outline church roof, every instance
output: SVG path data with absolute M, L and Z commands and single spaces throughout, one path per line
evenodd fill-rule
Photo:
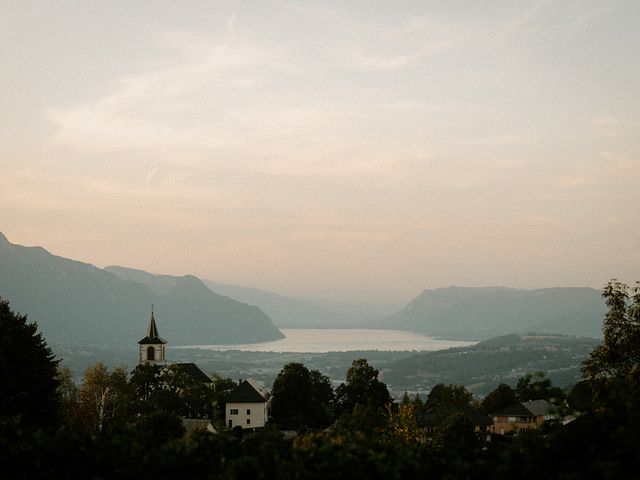
M 509 407 L 502 409 L 497 412 L 489 414 L 495 416 L 543 416 L 553 411 L 553 406 L 545 400 L 535 400 L 533 401 L 523 402 L 517 403 Z
M 204 372 L 194 363 L 177 363 L 176 366 L 180 368 L 183 372 L 194 380 L 207 384 L 212 383 L 212 379 Z
M 140 344 L 165 344 L 167 343 L 164 339 L 159 336 L 154 316 L 153 311 L 152 311 L 147 330 L 147 336 L 138 342 Z

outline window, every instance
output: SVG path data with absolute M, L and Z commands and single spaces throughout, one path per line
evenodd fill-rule
M 247 425 L 250 425 L 251 421 L 250 423 L 250 419 L 247 419 L 246 422 Z
M 516 421 L 516 417 L 514 416 L 509 416 L 508 418 L 508 422 L 511 423 L 515 423 Z
M 251 410 L 249 409 L 247 409 L 246 412 L 247 415 L 250 415 L 251 414 Z
M 153 346 L 149 346 L 147 349 L 147 361 L 151 361 L 155 360 L 155 351 Z
M 238 415 L 238 409 L 230 409 L 230 415 Z

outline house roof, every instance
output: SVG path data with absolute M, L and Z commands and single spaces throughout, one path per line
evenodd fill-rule
M 140 344 L 166 344 L 167 342 L 162 338 L 159 335 L 154 316 L 153 311 L 152 311 L 151 315 L 147 329 L 147 336 L 138 342 Z
M 551 404 L 545 400 L 534 400 L 536 401 L 522 402 L 514 404 L 499 411 L 489 414 L 492 416 L 541 416 L 550 412 L 553 408 Z
M 212 383 L 212 379 L 194 363 L 178 363 L 174 365 L 176 365 L 182 371 L 194 380 L 199 381 L 203 383 Z
M 241 382 L 235 389 L 231 391 L 227 398 L 227 403 L 264 403 L 268 401 L 269 395 L 267 391 L 253 380 L 249 379 Z
M 548 401 L 544 400 L 535 400 L 533 401 L 523 402 L 523 404 L 534 416 L 538 416 L 545 415 L 551 412 L 554 408 Z

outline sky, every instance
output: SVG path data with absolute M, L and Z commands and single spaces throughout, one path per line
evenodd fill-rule
M 43 246 L 53 253 L 100 266 L 119 265 L 172 275 L 192 274 L 214 281 L 261 288 L 285 295 L 365 301 L 409 300 L 425 289 L 451 285 L 538 288 L 561 286 L 601 287 L 612 277 L 631 283 L 640 277 L 640 1 L 597 1 L 334 1 L 6 1 L 0 2 L 0 227 L 12 243 Z

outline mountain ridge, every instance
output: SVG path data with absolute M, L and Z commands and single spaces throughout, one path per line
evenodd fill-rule
M 70 342 L 108 345 L 134 343 L 142 336 L 148 320 L 150 304 L 156 305 L 156 317 L 163 336 L 172 344 L 251 343 L 278 339 L 284 337 L 261 309 L 212 293 L 201 280 L 194 276 L 175 277 L 163 276 L 174 284 L 163 292 L 154 291 L 143 283 L 122 279 L 113 273 L 86 263 L 52 254 L 42 247 L 28 247 L 11 244 L 3 233 L 0 242 L 0 296 L 9 301 L 14 309 L 28 315 L 29 321 L 36 321 L 47 338 L 53 342 Z
M 557 287 L 528 290 L 505 287 L 457 287 L 453 286 L 424 291 L 406 305 L 404 309 L 374 322 L 375 327 L 385 329 L 402 329 L 435 336 L 473 340 L 480 340 L 508 333 L 527 333 L 531 332 L 575 335 L 599 338 L 605 307 L 600 291 L 586 287 Z

